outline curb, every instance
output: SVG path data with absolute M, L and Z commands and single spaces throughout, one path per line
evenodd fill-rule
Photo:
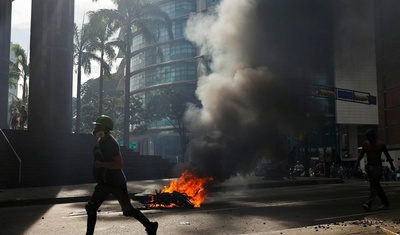
M 386 227 L 381 227 L 381 229 L 385 234 L 390 235 L 399 235 L 399 233 L 394 232 L 389 229 L 385 228 Z

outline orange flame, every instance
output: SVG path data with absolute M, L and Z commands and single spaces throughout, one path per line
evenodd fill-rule
M 194 206 L 195 207 L 199 207 L 204 201 L 207 196 L 207 192 L 204 187 L 207 184 L 213 181 L 213 177 L 208 177 L 202 178 L 198 177 L 192 173 L 191 173 L 186 170 L 182 174 L 179 179 L 172 181 L 169 186 L 164 186 L 162 193 L 171 193 L 175 191 L 186 195 Z

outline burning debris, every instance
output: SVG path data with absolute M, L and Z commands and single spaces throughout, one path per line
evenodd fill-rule
M 207 196 L 206 185 L 213 181 L 213 178 L 209 177 L 199 177 L 188 171 L 184 171 L 179 179 L 172 181 L 169 186 L 164 186 L 164 188 L 158 192 L 157 190 L 151 193 L 140 193 L 134 195 L 133 200 L 137 201 L 141 203 L 147 208 L 171 208 L 175 207 L 186 208 L 192 208 L 199 207 L 204 201 Z
M 174 191 L 172 193 L 158 192 L 157 191 L 153 193 L 147 193 L 149 194 L 143 193 L 135 194 L 133 198 L 133 200 L 137 201 L 141 203 L 147 208 L 170 208 L 174 207 L 187 208 L 194 208 L 194 204 L 191 202 L 189 197 L 185 194 L 184 194 Z

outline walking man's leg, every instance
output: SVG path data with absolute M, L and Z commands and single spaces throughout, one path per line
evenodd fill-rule
M 108 197 L 109 193 L 108 189 L 103 186 L 98 184 L 97 186 L 96 184 L 95 190 L 90 200 L 86 205 L 85 207 L 87 214 L 87 230 L 86 235 L 93 235 L 97 219 L 97 213 L 98 209 L 103 202 Z
M 156 222 L 150 222 L 150 221 L 140 210 L 136 209 L 131 205 L 129 196 L 128 194 L 126 185 L 121 185 L 121 186 L 120 190 L 116 190 L 113 194 L 118 200 L 122 208 L 123 214 L 125 216 L 129 217 L 133 217 L 137 220 L 146 228 L 146 232 L 150 235 L 156 235 L 156 234 L 158 227 L 158 223 Z
M 379 184 L 381 183 L 378 183 L 377 190 L 377 194 L 381 200 L 382 204 L 383 204 L 381 208 L 380 206 L 380 209 L 385 209 L 389 207 L 389 201 L 381 185 Z
M 137 220 L 145 227 L 148 234 L 151 235 L 156 235 L 156 234 L 158 227 L 158 223 L 156 222 L 150 222 L 150 221 L 141 211 L 136 209 L 131 205 L 127 208 L 128 209 L 123 210 L 123 215 L 129 217 L 133 217 Z
M 370 193 L 368 198 L 367 203 L 369 206 L 370 208 L 371 206 L 373 202 L 373 201 L 378 194 L 378 188 L 379 182 L 378 182 L 375 180 L 371 178 L 370 179 Z
M 382 175 L 382 171 L 381 167 L 368 167 L 367 173 L 369 178 L 370 184 L 370 192 L 369 197 L 367 201 L 363 206 L 365 210 L 369 211 L 374 200 L 376 196 L 379 196 L 382 201 L 383 205 L 388 205 L 389 203 L 387 198 L 380 184 L 380 180 Z M 368 208 L 365 206 L 367 204 Z
M 376 178 L 372 168 L 373 167 L 367 166 L 366 171 L 367 175 L 369 180 L 370 188 L 369 196 L 366 202 L 362 205 L 363 209 L 367 211 L 367 212 L 370 211 L 372 203 L 377 194 L 376 185 Z
M 95 206 L 93 202 L 91 201 L 90 201 L 86 204 L 85 208 L 87 213 L 87 226 L 86 235 L 91 235 L 94 233 L 94 229 L 96 224 L 97 218 L 97 214 L 98 206 Z

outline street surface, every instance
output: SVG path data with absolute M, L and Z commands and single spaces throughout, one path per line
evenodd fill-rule
M 360 205 L 365 201 L 369 191 L 369 184 L 363 181 L 355 180 L 345 180 L 344 184 L 329 184 L 306 186 L 298 186 L 211 193 L 201 208 L 191 209 L 154 209 L 142 211 L 151 219 L 159 222 L 159 235 L 189 234 L 193 235 L 216 234 L 253 234 L 277 231 L 311 226 L 322 235 L 324 229 L 330 228 L 325 225 L 339 224 L 346 221 L 362 220 L 367 214 L 386 213 L 376 209 L 381 204 L 379 199 L 374 202 L 373 211 L 368 213 L 364 212 Z M 84 207 L 85 203 L 70 203 L 66 204 L 0 208 L 1 234 L 27 234 L 31 235 L 44 234 L 57 234 L 80 235 L 85 234 L 86 224 L 86 213 Z M 142 225 L 132 218 L 127 218 L 123 216 L 116 201 L 107 201 L 100 209 L 95 234 L 146 234 Z M 382 182 L 391 204 L 391 211 L 400 209 L 400 182 Z M 137 208 L 140 204 L 134 203 Z

